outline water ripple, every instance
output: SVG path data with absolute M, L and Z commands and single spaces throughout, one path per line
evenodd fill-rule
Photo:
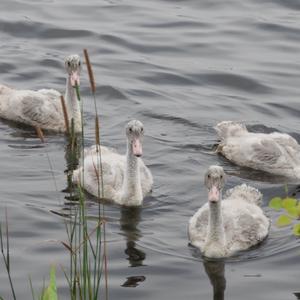
M 107 43 L 114 45 L 120 46 L 120 47 L 140 52 L 145 53 L 151 53 L 151 54 L 155 53 L 168 52 L 172 53 L 177 52 L 181 52 L 181 50 L 175 47 L 169 46 L 168 44 L 162 45 L 162 43 L 154 43 L 153 41 L 148 43 L 144 42 L 133 41 L 131 37 L 124 37 L 113 35 L 103 34 L 105 35 L 101 35 L 101 40 Z
M 271 93 L 272 89 L 271 88 L 248 76 L 240 75 L 242 74 L 223 73 L 217 72 L 219 73 L 213 73 L 191 74 L 189 76 L 194 79 L 197 79 L 197 82 L 203 85 L 204 84 L 214 85 L 221 86 L 231 89 L 240 90 L 257 94 L 266 94 Z
M 35 22 L 27 22 L 23 21 L 13 22 L 3 21 L 3 19 L 0 23 L 0 30 L 14 37 L 25 38 L 35 38 L 39 35 L 43 36 L 44 39 L 58 39 L 67 38 L 72 36 L 81 37 L 87 37 L 93 35 L 90 31 L 78 29 L 72 29 L 58 28 L 52 27 L 43 23 Z

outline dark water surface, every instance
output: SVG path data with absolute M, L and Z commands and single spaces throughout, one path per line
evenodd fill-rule
M 146 131 L 144 142 L 144 159 L 153 172 L 155 182 L 153 194 L 146 199 L 141 209 L 120 208 L 116 205 L 106 205 L 109 260 L 109 299 L 192 299 L 212 299 L 215 290 L 215 299 L 296 299 L 295 293 L 300 292 L 300 252 L 299 241 L 291 235 L 291 228 L 279 229 L 272 225 L 268 239 L 260 246 L 223 262 L 203 262 L 197 251 L 187 245 L 187 223 L 192 214 L 207 200 L 202 178 L 206 169 L 211 164 L 221 164 L 228 174 L 228 188 L 242 182 L 251 183 L 264 193 L 264 208 L 274 222 L 278 215 L 266 207 L 271 196 L 284 194 L 284 180 L 241 168 L 212 153 L 217 140 L 213 127 L 219 121 L 228 119 L 245 121 L 254 131 L 268 132 L 272 129 L 290 133 L 300 142 L 300 3 L 296 0 L 259 1 L 255 0 L 236 1 L 202 0 L 173 1 L 103 0 L 72 1 L 32 0 L 0 0 L 0 82 L 16 87 L 34 89 L 50 87 L 64 92 L 63 58 L 70 53 L 82 53 L 83 48 L 89 48 L 98 88 L 97 95 L 100 108 L 103 143 L 125 152 L 124 126 L 129 119 L 138 118 L 144 123 Z M 7 207 L 11 237 L 12 272 L 18 299 L 31 299 L 28 275 L 36 288 L 41 288 L 51 263 L 61 264 L 67 267 L 69 262 L 66 250 L 56 240 L 66 240 L 63 218 L 51 211 L 63 211 L 66 207 L 63 190 L 66 186 L 65 138 L 61 135 L 47 136 L 47 147 L 42 146 L 33 131 L 1 121 L 0 126 L 0 188 L 1 192 L 0 213 L 2 221 Z M 94 138 L 94 113 L 87 75 L 84 70 L 81 81 L 85 113 L 86 145 L 92 145 Z M 0 267 L 0 296 L 11 300 L 7 277 L 1 260 Z M 66 280 L 60 268 L 57 275 L 60 298 L 67 299 L 68 295 Z M 97 216 L 97 205 L 91 198 L 87 214 Z M 58 190 L 54 186 L 46 151 L 51 159 Z M 291 193 L 297 185 L 290 185 Z

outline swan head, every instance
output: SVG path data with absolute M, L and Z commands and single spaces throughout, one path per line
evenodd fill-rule
M 207 171 L 205 175 L 205 186 L 207 187 L 208 191 L 208 197 L 209 203 L 218 203 L 220 200 L 221 192 L 224 187 L 225 183 L 225 173 L 222 167 L 220 166 L 210 166 Z
M 71 84 L 74 88 L 77 84 L 79 87 L 80 83 L 80 77 L 81 65 L 81 61 L 79 55 L 75 54 L 71 55 L 69 55 L 65 60 L 65 67 L 66 71 L 69 76 Z
M 136 120 L 131 120 L 126 126 L 126 133 L 128 142 L 133 154 L 137 157 L 141 157 L 142 155 L 142 139 L 144 134 L 144 130 L 143 125 L 140 121 Z

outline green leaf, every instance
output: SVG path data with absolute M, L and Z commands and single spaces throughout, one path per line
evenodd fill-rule
M 296 207 L 295 205 L 295 209 L 297 212 L 297 218 L 299 218 L 300 220 L 300 200 L 297 205 Z
M 276 224 L 278 227 L 282 227 L 290 225 L 292 222 L 292 221 L 291 217 L 290 217 L 286 215 L 280 215 L 276 222 Z
M 293 226 L 293 234 L 296 236 L 300 236 L 300 223 L 296 224 Z
M 42 300 L 56 300 L 58 299 L 57 295 L 56 280 L 56 274 L 55 266 L 51 266 L 50 275 L 50 281 L 49 285 L 44 291 L 42 295 Z
M 282 198 L 278 197 L 275 197 L 271 199 L 269 203 L 269 207 L 274 209 L 278 211 L 282 208 Z
M 288 209 L 292 207 L 295 207 L 296 206 L 298 201 L 297 200 L 297 199 L 289 197 L 287 197 L 283 199 L 282 204 L 283 208 Z
M 297 207 L 289 207 L 291 208 L 287 208 L 286 210 L 290 216 L 297 219 L 299 216 L 299 212 Z

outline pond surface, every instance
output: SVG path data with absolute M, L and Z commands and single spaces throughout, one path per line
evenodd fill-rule
M 143 122 L 146 130 L 144 141 L 144 160 L 152 171 L 155 183 L 153 192 L 140 209 L 121 208 L 112 204 L 106 204 L 108 250 L 109 254 L 109 299 L 192 299 L 264 299 L 281 300 L 296 299 L 300 291 L 300 245 L 289 228 L 279 229 L 272 225 L 268 239 L 259 246 L 222 262 L 204 262 L 198 252 L 187 244 L 187 221 L 207 199 L 202 177 L 210 164 L 221 164 L 228 175 L 227 188 L 246 181 L 264 193 L 264 209 L 274 223 L 278 214 L 268 209 L 267 204 L 271 197 L 284 195 L 285 182 L 281 179 L 238 167 L 212 152 L 218 139 L 213 128 L 220 120 L 237 120 L 245 122 L 252 131 L 269 132 L 273 130 L 290 133 L 300 142 L 300 5 L 298 0 L 247 0 L 243 1 L 195 0 L 180 1 L 100 0 L 73 1 L 31 0 L 2 0 L 0 6 L 0 82 L 19 88 L 38 89 L 47 87 L 64 91 L 63 58 L 71 53 L 82 53 L 82 48 L 88 48 L 93 65 L 97 84 L 97 99 L 100 111 L 103 144 L 114 147 L 120 152 L 125 152 L 124 127 L 128 120 L 136 118 Z M 67 209 L 63 191 L 66 187 L 65 139 L 63 135 L 47 135 L 47 145 L 42 145 L 33 130 L 0 121 L 0 190 L 0 214 L 2 221 L 7 207 L 9 220 L 12 273 L 18 299 L 31 299 L 29 275 L 38 291 L 43 285 L 43 278 L 47 279 L 50 263 L 68 266 L 68 252 L 56 241 L 67 240 L 63 218 L 56 213 Z M 94 120 L 93 99 L 90 93 L 87 73 L 83 69 L 81 83 L 85 115 L 85 144 L 94 144 Z M 0 266 L 0 295 L 6 299 L 12 299 L 5 270 L 1 259 Z M 57 275 L 60 299 L 68 299 L 67 283 L 59 267 Z M 88 215 L 97 216 L 98 204 L 89 197 Z M 297 185 L 289 184 L 289 193 L 296 191 Z M 53 173 L 49 165 L 48 156 L 51 162 Z

